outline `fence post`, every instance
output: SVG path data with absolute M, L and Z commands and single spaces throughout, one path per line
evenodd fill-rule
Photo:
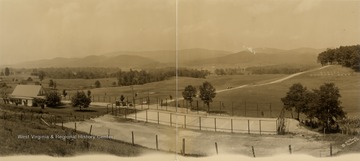
M 157 99 L 156 107 L 158 111 L 159 100 L 158 96 Z
M 136 108 L 134 108 L 135 112 L 135 120 L 137 120 L 137 113 Z
M 136 145 L 134 143 L 134 132 L 132 130 L 132 145 Z
M 92 129 L 92 124 L 90 127 L 89 135 L 91 135 Z
M 186 128 L 186 115 L 184 115 L 184 128 Z
M 110 129 L 108 129 L 108 139 L 110 139 Z
M 272 107 L 270 102 L 270 117 L 272 117 Z
M 124 114 L 125 120 L 127 117 L 126 109 L 127 109 L 125 106 L 124 110 Z
M 330 144 L 330 155 L 332 158 L 332 144 Z
M 257 117 L 259 117 L 259 111 L 258 102 L 257 105 Z
M 62 123 L 62 129 L 64 129 L 63 124 L 63 120 Z
M 250 124 L 248 119 L 248 134 L 250 134 Z
M 156 135 L 156 150 L 160 150 L 158 148 L 158 135 Z
M 259 130 L 261 136 L 261 120 L 259 120 Z
M 146 110 L 146 124 L 148 121 L 148 110 Z
M 113 105 L 111 109 L 112 115 L 114 114 L 113 107 Z
M 233 133 L 233 119 L 231 119 L 231 133 Z
M 253 145 L 252 147 L 252 151 L 254 159 L 256 156 L 255 155 L 255 151 Z
M 75 125 L 75 131 L 76 133 L 77 125 L 76 127 L 76 122 L 74 123 Z
M 165 100 L 166 110 L 167 112 L 167 105 L 168 107 L 167 102 L 167 97 Z
M 185 155 L 185 138 L 183 138 L 182 151 L 183 155 Z
M 215 133 L 217 131 L 216 124 L 216 118 L 214 118 L 214 125 Z
M 159 112 L 157 112 L 157 122 L 159 125 Z
M 215 142 L 216 154 L 218 154 L 218 147 L 217 142 Z
M 201 117 L 199 117 L 199 128 L 201 131 Z
M 172 126 L 172 113 L 170 113 L 170 126 Z
M 290 144 L 289 147 L 289 153 L 292 154 L 292 149 Z

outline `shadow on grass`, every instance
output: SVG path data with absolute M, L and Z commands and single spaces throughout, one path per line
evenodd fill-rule
M 78 109 L 74 111 L 78 112 L 99 112 L 96 110 L 84 110 L 83 110 Z
M 69 107 L 67 106 L 62 106 L 50 107 L 51 106 L 45 108 L 56 109 L 63 109 Z

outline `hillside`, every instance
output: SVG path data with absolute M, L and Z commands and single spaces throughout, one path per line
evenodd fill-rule
M 92 55 L 87 57 L 79 58 L 60 58 L 60 57 L 52 59 L 47 59 L 35 61 L 25 62 L 20 64 L 16 64 L 9 67 L 27 68 L 56 67 L 108 67 L 131 68 L 136 68 L 155 67 L 158 63 L 157 61 L 139 56 L 133 55 L 129 55 L 107 56 L 98 56 Z
M 247 50 L 232 54 L 220 57 L 214 58 L 208 58 L 201 60 L 201 64 L 199 61 L 193 61 L 187 64 L 191 66 L 203 66 L 201 67 L 209 66 L 218 67 L 216 68 L 223 67 L 239 67 L 260 66 L 264 65 L 287 64 L 294 64 L 309 65 L 313 65 L 317 64 L 316 59 L 317 61 L 317 55 L 323 50 L 307 48 L 302 48 L 290 50 L 284 50 L 269 48 L 257 48 L 259 49 L 254 49 L 254 53 Z
M 243 67 L 268 65 L 287 64 L 291 64 L 312 65 L 316 64 L 317 56 L 323 49 L 301 48 L 290 50 L 286 50 L 270 48 L 257 48 L 252 51 L 246 50 L 235 53 L 226 51 L 202 49 L 198 48 L 194 48 L 192 49 L 183 49 L 178 51 L 179 67 L 200 68 L 205 69 L 229 67 Z M 160 50 L 158 51 L 121 51 L 109 53 L 101 55 L 93 55 L 85 57 L 73 58 L 65 58 L 59 57 L 51 59 L 46 59 L 21 63 L 9 66 L 9 67 L 24 68 L 59 67 L 116 67 L 128 69 L 131 68 L 155 68 L 175 66 L 176 54 L 175 50 Z
M 143 57 L 155 60 L 161 63 L 167 64 L 171 66 L 175 63 L 176 55 L 176 51 L 174 50 L 160 50 L 158 51 L 141 51 L 137 52 L 125 51 L 114 52 L 106 54 L 104 55 L 109 56 L 130 55 L 134 55 Z M 190 62 L 196 60 L 201 60 L 205 58 L 215 58 L 227 55 L 233 53 L 226 51 L 214 50 L 202 49 L 198 48 L 194 48 L 192 49 L 183 49 L 178 51 L 179 64 L 180 63 L 185 63 Z

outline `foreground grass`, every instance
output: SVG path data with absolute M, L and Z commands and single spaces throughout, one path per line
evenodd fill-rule
M 151 150 L 138 146 L 133 146 L 127 143 L 115 140 L 103 139 L 75 139 L 70 142 L 62 139 L 32 139 L 31 135 L 42 136 L 58 135 L 62 136 L 69 135 L 85 135 L 85 133 L 80 132 L 76 132 L 73 130 L 54 125 L 48 126 L 37 117 L 35 116 L 42 113 L 39 110 L 27 109 L 32 107 L 20 107 L 5 105 L 0 105 L 0 143 L 1 141 L 0 152 L 0 156 L 26 154 L 43 154 L 53 156 L 72 156 L 80 154 L 100 153 L 109 154 L 120 156 L 137 156 Z M 46 109 L 47 113 L 57 114 L 59 119 L 65 119 L 61 117 L 67 116 L 67 110 L 58 109 L 56 113 L 54 109 Z M 43 111 L 41 116 L 50 123 L 46 118 L 50 115 Z M 19 138 L 20 135 L 25 136 L 29 136 L 29 138 L 23 139 Z M 101 112 L 94 112 L 94 116 L 101 113 Z M 36 115 L 33 117 L 30 118 L 30 115 Z M 20 117 L 22 113 L 24 115 Z

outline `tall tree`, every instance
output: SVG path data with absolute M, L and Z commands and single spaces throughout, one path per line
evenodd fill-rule
M 304 100 L 307 90 L 302 84 L 298 83 L 292 85 L 284 98 L 281 98 L 282 101 L 285 109 L 292 112 L 294 108 L 297 113 L 297 118 L 299 121 L 300 113 L 304 113 L 306 106 L 306 100 Z
M 346 117 L 346 113 L 342 110 L 341 101 L 339 100 L 341 96 L 339 92 L 339 90 L 335 85 L 334 83 L 326 83 L 323 85 L 319 87 L 321 88 L 314 90 L 314 92 L 318 98 L 316 103 L 317 109 L 316 107 L 315 117 L 323 124 L 324 130 L 329 130 L 333 128 L 332 126 L 337 124 L 337 119 L 342 119 Z
M 38 74 L 39 80 L 42 81 L 45 77 L 45 72 L 43 71 L 39 71 Z
M 193 97 L 196 97 L 197 90 L 194 86 L 190 85 L 188 85 L 188 87 L 187 85 L 182 93 L 184 99 L 190 103 L 190 107 L 192 107 Z
M 54 82 L 51 78 L 49 81 L 49 87 L 54 87 Z
M 10 74 L 10 70 L 7 66 L 5 69 L 5 76 L 9 76 Z
M 95 86 L 96 88 L 100 88 L 101 86 L 101 84 L 99 80 L 96 80 L 95 82 Z
M 67 95 L 67 93 L 65 89 L 64 88 L 62 93 L 65 98 Z
M 208 111 L 210 111 L 210 102 L 211 104 L 213 97 L 214 99 L 216 95 L 215 91 L 217 90 L 212 86 L 212 84 L 206 81 L 199 87 L 200 92 L 200 96 L 199 94 L 200 99 L 205 103 L 203 104 L 206 104 L 208 108 Z

